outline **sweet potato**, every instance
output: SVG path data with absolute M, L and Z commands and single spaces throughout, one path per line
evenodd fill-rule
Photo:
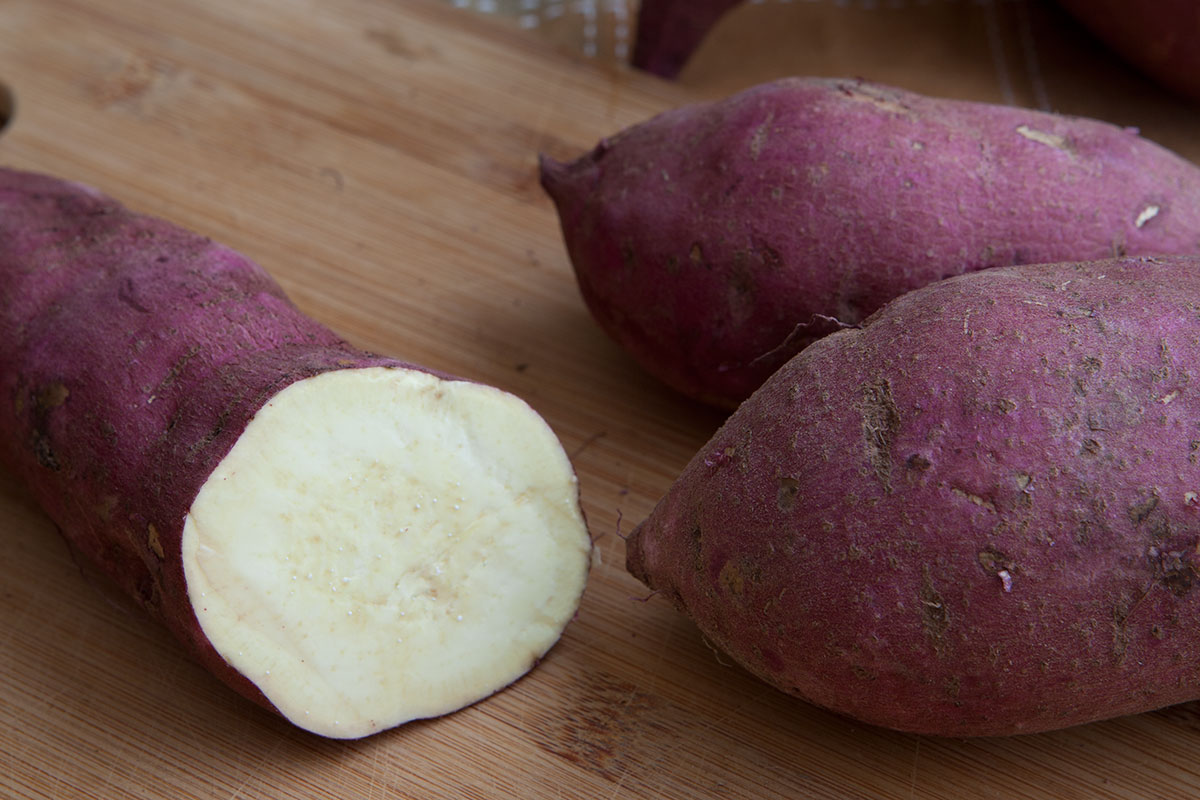
M 1001 268 L 940 281 L 894 300 L 856 329 L 834 333 L 797 355 L 734 412 L 627 542 L 628 570 L 689 614 L 707 637 L 753 673 L 780 689 L 862 721 L 926 735 L 970 736 L 1042 731 L 1200 698 L 1200 519 L 1200 374 L 1200 257 L 1179 256 Z
M 1102 258 L 1118 254 L 1200 253 L 1200 168 L 1132 132 L 1097 121 L 979 103 L 933 99 L 892 88 L 846 80 L 787 79 L 754 88 L 718 102 L 678 108 L 602 141 L 592 152 L 567 165 L 543 158 L 541 182 L 555 203 L 583 297 L 598 323 L 649 371 L 687 395 L 724 406 L 734 406 L 803 346 L 839 327 L 857 324 L 888 300 L 937 279 L 995 266 Z
M 235 689 L 310 731 L 337 738 L 359 737 L 420 717 L 447 713 L 500 689 L 527 671 L 554 643 L 577 607 L 588 571 L 590 547 L 571 466 L 548 425 L 522 401 L 499 390 L 357 350 L 295 308 L 265 271 L 229 249 L 163 221 L 134 213 L 90 188 L 35 174 L 2 170 L 0 185 L 0 454 L 73 546 L 171 630 L 195 658 Z
M 634 66 L 665 78 L 676 77 L 710 29 L 731 9 L 740 4 L 743 0 L 642 0 L 638 12 L 636 36 L 631 62 Z
M 1156 81 L 1193 100 L 1200 101 L 1200 6 L 1193 0 L 1162 0 L 1149 4 L 1141 0 L 1059 0 L 1060 4 L 1094 34 L 1128 62 Z

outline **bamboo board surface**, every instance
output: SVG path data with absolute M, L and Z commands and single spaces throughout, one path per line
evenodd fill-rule
M 675 85 L 636 74 L 607 59 L 580 56 L 565 21 L 532 30 L 428 0 L 12 0 L 0 5 L 0 81 L 13 92 L 16 112 L 0 139 L 0 162 L 93 183 L 131 205 L 212 235 L 264 264 L 301 308 L 359 345 L 505 388 L 522 396 L 547 418 L 574 459 L 596 548 L 595 565 L 579 616 L 544 662 L 513 687 L 458 713 L 350 743 L 312 737 L 242 700 L 186 660 L 167 634 L 111 597 L 73 558 L 12 475 L 0 473 L 0 798 L 661 798 L 1179 798 L 1200 796 L 1200 708 L 1193 704 L 1050 734 L 968 741 L 909 736 L 859 725 L 769 690 L 711 650 L 690 623 L 624 573 L 621 533 L 642 518 L 720 422 L 721 414 L 681 399 L 645 376 L 593 325 L 577 294 L 551 206 L 536 184 L 535 155 L 576 156 L 601 137 L 683 101 L 722 94 L 783 74 L 860 75 L 920 91 L 1103 116 L 1200 160 L 1200 112 L 1116 64 L 1054 10 L 1033 2 L 762 3 L 741 8 L 720 24 Z

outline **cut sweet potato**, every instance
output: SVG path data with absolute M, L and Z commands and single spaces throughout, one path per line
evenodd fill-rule
M 162 622 L 219 678 L 307 730 L 333 737 L 360 737 L 410 720 L 454 711 L 505 686 L 530 669 L 558 638 L 577 608 L 588 571 L 590 548 L 571 465 L 550 428 L 526 403 L 497 389 L 356 350 L 296 309 L 264 271 L 231 250 L 160 220 L 132 213 L 94 190 L 43 176 L 4 169 L 0 181 L 0 453 L 75 548 Z

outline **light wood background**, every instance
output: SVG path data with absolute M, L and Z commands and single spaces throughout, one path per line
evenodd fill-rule
M 543 2 L 531 8 L 413 0 L 8 0 L 0 4 L 0 79 L 16 100 L 11 124 L 0 136 L 0 162 L 93 183 L 128 203 L 211 235 L 262 262 L 301 307 L 360 345 L 500 386 L 524 397 L 548 419 L 574 458 L 596 549 L 595 565 L 579 616 L 543 664 L 514 687 L 457 714 L 353 742 L 326 741 L 298 731 L 235 696 L 188 661 L 162 631 L 107 594 L 69 552 L 11 475 L 0 473 L 0 798 L 529 798 L 1057 798 L 1182 798 L 1200 795 L 1200 707 L 1190 705 L 1050 734 L 967 741 L 911 736 L 865 727 L 784 696 L 754 681 L 709 647 L 690 623 L 624 573 L 622 533 L 642 518 L 720 422 L 720 414 L 677 397 L 640 372 L 592 323 L 577 294 L 551 206 L 536 184 L 535 155 L 577 156 L 601 137 L 675 104 L 724 94 L 783 74 L 856 75 L 926 92 L 1104 116 L 1200 160 L 1200 110 L 1160 90 L 1112 60 L 1051 6 L 1031 0 L 899 0 L 747 4 L 720 24 L 675 85 L 633 73 L 616 56 L 617 4 L 595 3 L 595 47 L 585 48 L 576 4 Z

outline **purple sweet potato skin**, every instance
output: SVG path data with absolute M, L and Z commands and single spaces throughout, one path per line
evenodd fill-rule
M 197 660 L 243 695 L 270 708 L 258 688 L 227 664 L 204 637 L 188 598 L 180 551 L 184 517 L 203 482 L 231 448 L 251 418 L 270 397 L 294 381 L 334 369 L 374 366 L 413 367 L 358 351 L 296 309 L 264 270 L 227 248 L 164 221 L 134 213 L 90 188 L 41 175 L 0 169 L 0 462 L 18 476 L 79 555 L 89 560 L 178 637 Z
M 891 88 L 848 80 L 788 79 L 763 85 L 715 103 L 681 107 L 623 131 L 569 165 L 542 159 L 542 183 L 554 202 L 583 297 L 597 322 L 650 372 L 685 394 L 715 404 L 733 407 L 802 347 L 841 326 L 856 324 L 895 296 L 944 277 L 1004 265 L 1085 260 L 1123 255 L 1200 253 L 1200 168 L 1132 132 L 1101 122 L 1000 106 L 929 98 Z
M 1059 0 L 1060 4 L 1094 34 L 1131 64 L 1156 81 L 1193 100 L 1200 101 L 1200 6 L 1193 0 L 1162 0 L 1149 4 L 1142 0 Z
M 1166 257 L 1004 268 L 948 279 L 896 299 L 858 329 L 836 332 L 797 355 L 733 413 L 628 541 L 627 568 L 693 618 L 704 634 L 754 674 L 786 692 L 865 722 L 916 733 L 950 736 L 1001 735 L 1049 730 L 1200 698 L 1200 586 L 1200 372 L 1200 258 Z
M 741 4 L 742 0 L 643 0 L 639 6 L 636 37 L 631 62 L 634 66 L 665 78 L 676 77 L 710 29 L 732 8 Z

